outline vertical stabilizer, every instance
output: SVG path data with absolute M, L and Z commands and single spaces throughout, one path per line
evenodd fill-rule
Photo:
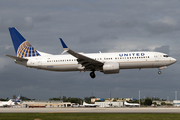
M 20 102 L 21 101 L 20 97 L 21 99 L 21 95 L 17 95 L 19 96 L 13 101 L 16 102 Z
M 40 55 L 28 41 L 26 41 L 26 39 L 19 33 L 15 27 L 11 27 L 10 29 L 9 27 L 9 30 L 14 47 L 15 51 L 15 52 L 17 56 L 18 57 L 22 57 L 20 58 L 25 57 L 29 57 L 40 56 Z

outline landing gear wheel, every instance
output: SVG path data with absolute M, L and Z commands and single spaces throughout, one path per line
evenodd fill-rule
M 159 76 L 161 73 L 161 71 L 158 71 Z
M 90 74 L 91 78 L 95 78 L 96 76 L 93 70 Z

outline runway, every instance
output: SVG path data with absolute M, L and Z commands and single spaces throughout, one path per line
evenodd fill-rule
M 0 113 L 180 113 L 180 108 L 0 108 Z

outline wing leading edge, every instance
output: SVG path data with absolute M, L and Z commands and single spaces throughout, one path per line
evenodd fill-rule
M 78 63 L 85 67 L 85 69 L 89 69 L 93 71 L 94 71 L 100 67 L 101 67 L 105 64 L 101 62 L 88 57 L 81 54 L 75 52 L 67 47 L 67 46 L 61 38 L 60 39 L 61 43 L 63 47 L 64 51 L 63 53 L 67 52 L 73 56 L 77 58 Z

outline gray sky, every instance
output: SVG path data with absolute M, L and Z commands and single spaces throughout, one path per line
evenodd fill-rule
M 175 93 L 174 91 L 178 91 L 178 97 L 180 94 L 179 70 L 180 66 L 179 62 L 180 54 L 180 1 L 176 0 L 171 1 L 167 0 L 152 0 L 148 1 L 140 0 L 70 0 L 32 0 L 28 1 L 20 0 L 0 0 L 0 97 L 4 98 L 8 97 L 12 98 L 13 95 L 21 94 L 26 97 L 45 100 L 54 97 L 59 97 L 61 91 L 61 96 L 72 97 L 78 97 L 83 98 L 92 94 L 97 97 L 104 98 L 109 97 L 109 91 L 111 91 L 112 97 L 116 97 L 116 92 L 119 97 L 131 97 L 138 98 L 139 94 L 141 90 L 141 98 L 146 97 L 157 97 L 167 99 L 167 95 L 170 99 L 174 99 Z M 53 54 L 60 54 L 63 50 L 63 49 L 58 38 L 61 37 L 71 49 L 77 52 L 91 53 L 95 52 L 134 51 L 140 50 L 147 51 L 157 51 L 167 53 L 171 56 L 177 59 L 177 63 L 163 70 L 161 75 L 158 75 L 158 69 L 126 70 L 120 70 L 120 74 L 105 75 L 99 72 L 96 72 L 96 79 L 91 79 L 88 72 L 54 72 L 31 69 L 15 64 L 12 59 L 5 57 L 4 54 L 15 55 L 14 49 L 12 43 L 8 30 L 8 27 L 16 27 L 20 32 L 37 50 Z

